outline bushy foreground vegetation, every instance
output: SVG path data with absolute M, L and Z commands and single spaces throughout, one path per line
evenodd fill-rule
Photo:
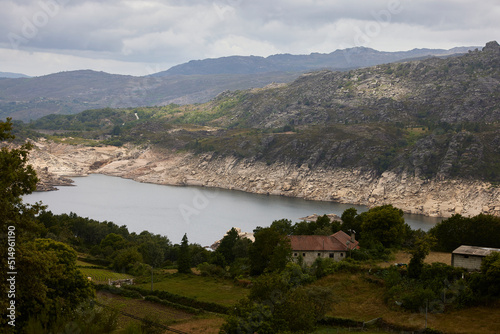
M 411 230 L 404 220 L 402 211 L 389 205 L 373 208 L 359 215 L 355 209 L 347 209 L 342 216 L 342 223 L 332 222 L 325 215 L 314 222 L 275 221 L 268 227 L 259 227 L 254 231 L 255 242 L 240 238 L 234 228 L 224 237 L 216 251 L 209 252 L 198 245 L 189 244 L 186 234 L 180 244 L 174 244 L 165 236 L 155 235 L 145 231 L 139 234 L 129 232 L 125 226 L 118 226 L 110 222 L 99 222 L 72 214 L 54 215 L 40 204 L 29 206 L 22 203 L 21 196 L 34 191 L 37 180 L 35 173 L 26 162 L 30 144 L 25 144 L 17 149 L 2 148 L 0 152 L 0 214 L 3 236 L 15 229 L 15 243 L 5 242 L 0 245 L 2 253 L 16 259 L 14 264 L 4 256 L 0 261 L 3 273 L 17 270 L 13 318 L 1 317 L 2 327 L 30 333 L 56 332 L 87 329 L 95 333 L 109 333 L 116 325 L 116 314 L 92 304 L 96 289 L 77 267 L 77 252 L 97 269 L 106 268 L 117 272 L 146 277 L 162 268 L 174 268 L 188 276 L 196 266 L 202 275 L 230 280 L 249 289 L 248 297 L 229 307 L 158 290 L 151 292 L 144 288 L 119 289 L 120 294 L 138 297 L 149 295 L 150 301 L 196 313 L 205 310 L 229 315 L 221 330 L 227 333 L 249 333 L 310 332 L 326 314 L 330 314 L 335 298 L 335 290 L 317 280 L 347 272 L 383 285 L 385 302 L 392 307 L 416 313 L 424 308 L 431 312 L 441 312 L 490 302 L 500 297 L 500 252 L 484 258 L 480 273 L 471 273 L 442 264 L 425 265 L 424 260 L 431 249 L 449 250 L 457 245 L 478 241 L 480 246 L 499 247 L 496 243 L 500 238 L 499 218 L 485 215 L 469 218 L 454 216 L 442 222 L 428 232 Z M 348 259 L 338 262 L 319 258 L 311 267 L 291 262 L 291 247 L 287 235 L 319 234 L 328 235 L 338 231 L 355 232 L 361 246 L 360 250 L 353 250 Z M 383 269 L 372 265 L 378 261 L 387 261 L 394 250 L 406 249 L 413 255 L 407 268 L 393 266 Z M 10 140 L 11 122 L 0 122 L 0 140 Z M 0 305 L 4 310 L 12 305 L 12 300 L 1 298 Z M 10 283 L 4 280 L 0 284 L 2 290 L 9 291 Z M 15 329 L 8 321 L 15 322 Z

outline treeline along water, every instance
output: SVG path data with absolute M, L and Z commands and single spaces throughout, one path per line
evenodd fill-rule
M 129 231 L 139 233 L 146 230 L 156 234 L 166 235 L 173 243 L 180 243 L 182 237 L 186 232 L 190 243 L 198 243 L 203 246 L 207 246 L 220 239 L 232 227 L 238 227 L 247 232 L 252 232 L 256 226 L 268 226 L 275 220 L 285 218 L 297 222 L 303 217 L 316 213 L 320 215 L 334 213 L 340 216 L 345 209 L 355 207 L 360 213 L 368 209 L 363 206 L 327 202 L 307 201 L 302 199 L 252 194 L 236 191 L 196 187 L 178 187 L 141 183 L 126 179 L 102 175 L 89 175 L 91 176 L 74 178 L 76 186 L 60 187 L 58 191 L 33 193 L 24 197 L 25 202 L 30 203 L 41 201 L 55 214 L 68 213 L 73 212 L 81 216 L 103 221 L 111 221 L 118 225 L 126 225 Z M 429 230 L 440 219 L 416 215 L 406 215 L 405 220 L 413 229 Z

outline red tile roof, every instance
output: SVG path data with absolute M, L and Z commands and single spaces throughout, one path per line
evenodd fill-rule
M 297 251 L 345 251 L 349 249 L 355 249 L 359 248 L 358 241 L 351 242 L 351 237 L 344 232 L 340 231 L 330 236 L 312 235 L 307 235 L 289 236 L 291 243 L 292 250 Z

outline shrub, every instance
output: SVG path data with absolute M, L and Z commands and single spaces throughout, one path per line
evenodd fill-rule
M 226 270 L 219 266 L 215 264 L 212 264 L 205 262 L 198 265 L 197 268 L 200 272 L 202 276 L 219 277 L 225 277 L 227 273 Z

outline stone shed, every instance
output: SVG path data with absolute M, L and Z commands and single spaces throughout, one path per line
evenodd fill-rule
M 455 267 L 461 267 L 466 269 L 470 271 L 479 271 L 481 264 L 483 258 L 489 255 L 493 252 L 500 252 L 500 249 L 495 248 L 491 248 L 472 246 L 463 245 L 455 249 L 452 253 L 452 259 L 451 264 Z

